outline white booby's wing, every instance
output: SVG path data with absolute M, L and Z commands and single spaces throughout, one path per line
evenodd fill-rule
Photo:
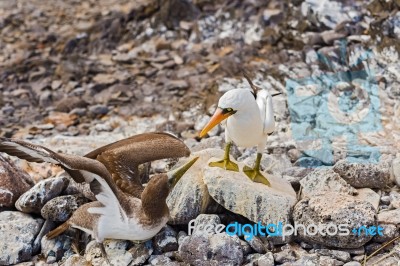
M 58 153 L 54 152 L 49 149 L 42 146 L 29 143 L 24 141 L 4 138 L 0 138 L 0 152 L 4 152 L 10 155 L 32 162 L 47 162 L 59 165 L 68 171 L 76 171 L 85 178 L 85 182 L 89 183 L 92 191 L 95 195 L 96 199 L 104 205 L 104 208 L 90 208 L 94 209 L 93 213 L 104 214 L 106 210 L 111 212 L 107 214 L 119 215 L 123 221 L 127 217 L 125 210 L 130 208 L 127 206 L 123 206 L 126 201 L 126 197 L 114 184 L 105 166 L 101 163 L 95 160 L 79 156 Z
M 260 113 L 263 125 L 263 132 L 265 135 L 270 134 L 275 130 L 275 122 L 273 109 L 272 102 L 272 97 L 268 92 L 268 91 L 263 89 L 258 91 L 257 90 L 256 101 L 258 106 L 260 110 Z

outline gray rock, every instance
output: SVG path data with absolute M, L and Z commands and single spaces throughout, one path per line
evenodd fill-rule
M 379 226 L 383 228 L 382 236 L 378 234 L 374 236 L 373 241 L 381 243 L 384 243 L 389 241 L 399 236 L 400 234 L 400 228 L 397 226 L 393 224 L 379 224 Z
M 34 184 L 33 180 L 27 173 L 20 169 L 11 161 L 1 156 L 0 157 L 0 208 L 7 207 L 14 207 L 15 203 L 20 196 L 31 188 Z
M 328 256 L 321 256 L 319 260 L 319 266 L 340 266 L 344 264 L 344 263 Z
M 346 263 L 342 266 L 361 266 L 361 263 L 360 263 L 356 261 L 352 261 L 347 263 Z
M 303 265 L 311 266 L 320 266 L 319 261 L 319 257 L 315 254 L 308 254 L 301 257 L 301 258 L 293 263 L 285 263 L 280 266 L 305 266 Z
M 245 256 L 251 253 L 252 251 L 252 249 L 250 245 L 247 241 L 243 240 L 240 239 L 241 249 L 242 247 L 243 255 Z
M 383 211 L 379 213 L 378 212 L 377 221 L 378 219 L 378 224 L 384 223 L 385 224 L 393 224 L 397 225 L 400 224 L 400 209 L 394 209 L 396 210 Z
M 317 249 L 315 250 L 316 254 L 323 256 L 328 256 L 343 262 L 347 262 L 350 261 L 351 257 L 349 252 L 338 250 L 321 249 Z
M 219 217 L 216 215 L 200 215 L 195 222 L 195 229 L 192 235 L 185 238 L 179 248 L 179 254 L 183 260 L 183 261 L 192 265 L 241 265 L 243 258 L 243 253 L 239 238 L 236 236 L 230 236 L 225 233 L 216 233 L 212 231 L 205 232 L 205 226 L 208 225 L 214 227 L 220 223 Z
M 43 218 L 48 219 L 52 221 L 63 222 L 69 219 L 75 210 L 76 210 L 82 205 L 90 201 L 85 197 L 77 194 L 78 195 L 70 195 L 60 196 L 52 199 L 45 204 L 41 210 L 41 214 Z
M 307 175 L 313 171 L 314 170 L 310 168 L 296 167 L 290 167 L 286 169 L 281 173 L 283 178 L 290 182 L 291 184 L 295 189 L 300 187 L 300 180 L 301 180 Z
M 273 255 L 275 262 L 280 263 L 293 262 L 309 254 L 304 250 L 297 244 L 293 243 L 294 244 L 287 244 L 281 247 L 281 251 L 273 254 Z
M 375 208 L 368 202 L 360 201 L 351 196 L 346 195 L 335 192 L 329 192 L 322 195 L 315 196 L 310 199 L 304 199 L 297 203 L 293 212 L 293 219 L 295 224 L 301 224 L 306 227 L 312 224 L 317 225 L 324 225 L 326 229 L 330 224 L 337 225 L 344 224 L 348 225 L 349 235 L 329 234 L 323 235 L 319 233 L 313 235 L 304 233 L 304 231 L 301 227 L 297 232 L 301 239 L 308 242 L 319 243 L 327 246 L 343 248 L 355 248 L 361 246 L 370 240 L 372 236 L 363 234 L 359 236 L 351 233 L 352 228 L 358 228 L 362 225 L 367 227 L 376 225 L 375 216 Z M 334 232 L 334 229 L 330 229 L 330 232 Z
M 395 158 L 392 162 L 391 173 L 394 178 L 396 184 L 400 187 L 400 158 Z
M 110 240 L 104 240 L 104 245 L 107 256 L 110 261 L 111 265 L 129 265 L 133 260 L 133 256 L 131 252 L 127 250 L 131 243 L 130 241 L 122 240 Z M 102 257 L 100 248 L 95 240 L 87 244 L 85 252 L 85 257 L 86 261 L 92 265 L 99 265 L 105 262 L 104 258 Z
M 255 264 L 255 263 L 262 255 L 258 253 L 254 253 L 252 254 L 248 254 L 245 258 L 243 263 L 245 263 L 247 265 L 251 265 Z
M 385 205 L 389 205 L 390 203 L 390 196 L 383 196 L 380 198 L 380 202 Z
M 56 197 L 62 193 L 64 189 L 68 186 L 69 179 L 65 177 L 59 177 L 53 178 L 43 180 L 38 183 L 33 187 L 26 192 L 19 198 L 15 204 L 15 207 L 19 210 L 23 212 L 30 213 L 36 213 L 40 214 L 42 207 L 50 200 Z
M 8 265 L 30 260 L 32 256 L 33 247 L 32 246 L 36 236 L 38 234 L 43 223 L 43 219 L 33 219 L 30 215 L 18 212 L 6 211 L 0 213 L 0 265 Z
M 177 234 L 173 228 L 168 225 L 166 225 L 160 232 L 156 234 L 156 235 L 153 239 L 153 243 L 154 247 L 157 252 L 162 253 L 179 250 L 178 249 L 179 245 L 178 247 Z
M 152 241 L 150 240 L 148 241 L 143 243 L 135 244 L 129 251 L 132 255 L 134 259 L 132 261 L 130 265 L 135 266 L 141 265 L 145 263 L 152 254 L 153 252 Z
M 193 156 L 199 156 L 199 158 L 196 162 L 185 174 L 172 190 L 167 199 L 167 205 L 169 206 L 170 214 L 170 224 L 188 224 L 190 220 L 195 219 L 199 214 L 204 213 L 211 199 L 206 186 L 203 180 L 202 173 L 203 168 L 211 157 L 217 156 L 222 158 L 224 153 L 219 149 L 209 149 L 193 153 Z M 188 159 L 183 159 L 179 161 L 177 165 L 184 164 Z
M 301 180 L 300 182 L 302 190 L 301 191 L 301 198 L 310 198 L 316 195 L 321 194 L 328 192 L 336 192 L 348 195 L 353 195 L 357 193 L 356 189 L 355 189 L 348 184 L 336 173 L 332 169 L 328 168 L 324 168 L 322 169 L 316 169 Z
M 179 245 L 181 245 L 182 242 L 185 237 L 187 237 L 187 233 L 184 231 L 179 231 L 177 236 L 178 244 Z
M 46 259 L 50 258 L 54 258 L 55 261 L 58 261 L 62 259 L 66 253 L 73 254 L 73 252 L 71 248 L 71 238 L 67 236 L 63 235 L 62 235 L 50 240 L 45 237 L 44 236 L 41 240 L 41 253 Z
M 390 182 L 390 170 L 388 165 L 382 164 L 371 164 L 351 163 L 346 160 L 340 160 L 334 165 L 333 170 L 336 172 L 348 183 L 354 187 L 359 188 L 383 188 L 387 186 Z
M 357 193 L 359 193 L 354 197 L 357 199 L 363 201 L 369 202 L 374 207 L 377 212 L 379 208 L 380 196 L 380 195 L 371 189 L 369 188 L 360 188 L 362 189 L 357 189 Z
M 250 239 L 246 239 L 246 240 L 252 248 L 252 249 L 258 253 L 263 254 L 266 252 L 266 248 L 265 248 L 264 244 L 259 237 L 255 236 L 254 236 Z
M 88 263 L 85 258 L 77 254 L 74 254 L 66 259 L 63 265 L 66 266 L 77 266 L 86 265 Z
M 391 191 L 389 194 L 391 206 L 396 209 L 400 209 L 400 193 L 396 191 Z
M 272 223 L 285 222 L 289 220 L 291 209 L 296 202 L 296 193 L 288 182 L 281 178 L 263 173 L 268 179 L 272 187 L 253 182 L 241 171 L 239 172 L 227 171 L 221 168 L 209 167 L 207 162 L 203 169 L 203 177 L 208 189 L 209 193 L 215 201 L 221 205 L 226 209 L 230 211 L 243 216 L 254 222 Z M 238 163 L 240 170 L 244 167 L 243 163 Z M 213 161 L 223 158 L 222 157 L 209 159 Z
M 171 262 L 171 259 L 163 255 L 151 255 L 148 261 L 152 265 L 165 265 Z
M 108 107 L 104 105 L 98 104 L 99 105 L 94 105 L 89 107 L 89 114 L 91 114 L 93 116 L 98 116 L 107 114 L 109 112 L 109 108 Z
M 260 257 L 257 261 L 258 266 L 274 266 L 274 258 L 272 252 L 268 252 Z

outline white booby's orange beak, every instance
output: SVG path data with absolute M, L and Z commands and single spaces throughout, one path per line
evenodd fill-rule
M 209 131 L 221 122 L 226 119 L 230 116 L 236 112 L 231 109 L 230 110 L 232 111 L 227 111 L 227 109 L 223 109 L 218 107 L 208 123 L 207 124 L 202 130 L 199 135 L 200 138 L 204 137 Z

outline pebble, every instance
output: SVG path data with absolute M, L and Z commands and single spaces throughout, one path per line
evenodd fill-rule
M 32 178 L 24 171 L 16 166 L 12 161 L 5 158 L 0 155 L 0 208 L 5 207 L 14 207 L 15 203 L 21 195 L 30 189 L 34 184 Z
M 73 212 L 79 208 L 82 205 L 89 202 L 89 200 L 83 196 L 79 195 L 66 195 L 62 196 L 56 197 L 50 200 L 43 206 L 41 210 L 41 214 L 43 218 L 48 219 L 52 221 L 63 222 L 67 220 L 72 216 Z
M 178 250 L 178 245 L 177 234 L 171 226 L 167 225 L 158 233 L 157 233 L 153 239 L 153 245 L 155 249 L 156 252 L 161 253 L 169 252 Z
M 150 240 L 143 243 L 135 243 L 133 247 L 129 249 L 129 251 L 132 255 L 133 259 L 131 263 L 132 266 L 136 266 L 144 264 L 152 254 L 154 249 L 153 250 L 152 241 Z
M 105 115 L 109 112 L 109 108 L 107 106 L 98 104 L 99 105 L 96 105 L 90 106 L 88 110 L 90 115 L 96 116 L 100 116 Z
M 23 212 L 30 213 L 35 213 L 39 214 L 43 206 L 50 200 L 58 196 L 65 190 L 69 183 L 69 178 L 62 176 L 61 177 L 46 179 L 39 182 L 29 190 L 20 197 L 15 204 L 15 207 L 19 210 Z

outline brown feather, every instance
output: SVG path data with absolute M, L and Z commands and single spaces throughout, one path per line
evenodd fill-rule
M 70 225 L 68 221 L 65 222 L 53 230 L 46 234 L 46 236 L 49 240 L 52 239 L 53 239 L 58 236 L 64 232 L 68 229 L 69 229 Z

